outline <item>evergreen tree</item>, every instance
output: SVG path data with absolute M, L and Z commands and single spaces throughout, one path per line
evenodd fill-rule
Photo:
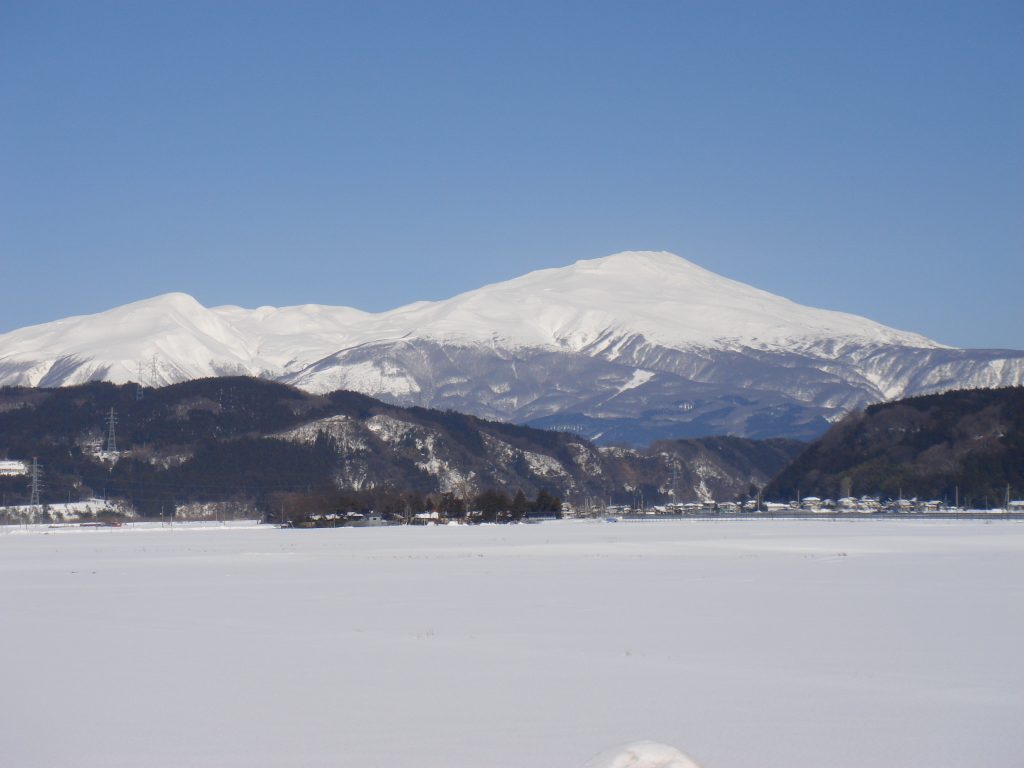
M 513 520 L 521 520 L 527 515 L 530 509 L 530 504 L 520 487 L 517 491 L 509 507 L 510 515 Z
M 538 513 L 546 514 L 555 513 L 560 513 L 561 509 L 561 498 L 553 497 L 547 490 L 541 489 L 532 505 L 532 511 Z

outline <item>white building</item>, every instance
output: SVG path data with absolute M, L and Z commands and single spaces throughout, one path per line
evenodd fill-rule
M 26 462 L 15 460 L 0 460 L 0 476 L 20 476 L 27 475 L 29 470 L 28 466 Z

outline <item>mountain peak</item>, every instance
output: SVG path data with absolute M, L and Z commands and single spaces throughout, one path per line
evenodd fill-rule
M 668 251 L 659 251 L 640 250 L 636 251 L 622 251 L 598 258 L 578 260 L 574 266 L 599 268 L 604 267 L 621 267 L 640 266 L 652 268 L 665 268 L 669 269 L 692 268 L 704 271 L 702 267 L 678 255 Z
M 419 308 L 407 307 L 382 316 L 401 317 L 407 332 L 421 339 L 439 334 L 473 342 L 501 338 L 519 345 L 542 344 L 580 349 L 602 336 L 641 336 L 649 342 L 676 348 L 706 347 L 720 349 L 788 349 L 829 340 L 892 344 L 929 348 L 941 346 L 924 337 L 892 329 L 859 316 L 805 306 L 715 273 L 673 253 L 662 251 L 625 251 L 600 258 L 580 261 L 565 267 L 540 270 Z
M 152 309 L 162 312 L 175 312 L 198 315 L 210 311 L 190 294 L 182 292 L 169 292 L 127 304 L 112 311 L 122 310 L 143 311 Z

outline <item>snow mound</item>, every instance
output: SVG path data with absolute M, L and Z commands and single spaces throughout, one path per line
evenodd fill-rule
M 673 747 L 649 741 L 640 741 L 619 748 L 607 751 L 589 761 L 584 768 L 701 768 L 695 762 Z

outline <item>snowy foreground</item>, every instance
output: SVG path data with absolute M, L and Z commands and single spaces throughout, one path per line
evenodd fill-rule
M 278 767 L 555 768 L 621 765 L 614 748 L 648 739 L 679 748 L 705 768 L 1024 766 L 1024 525 L 1010 521 L 673 521 L 654 524 L 567 522 L 528 526 L 297 530 L 238 526 L 0 531 L 0 713 L 0 753 L 8 766 Z M 650 745 L 651 767 L 672 750 Z

